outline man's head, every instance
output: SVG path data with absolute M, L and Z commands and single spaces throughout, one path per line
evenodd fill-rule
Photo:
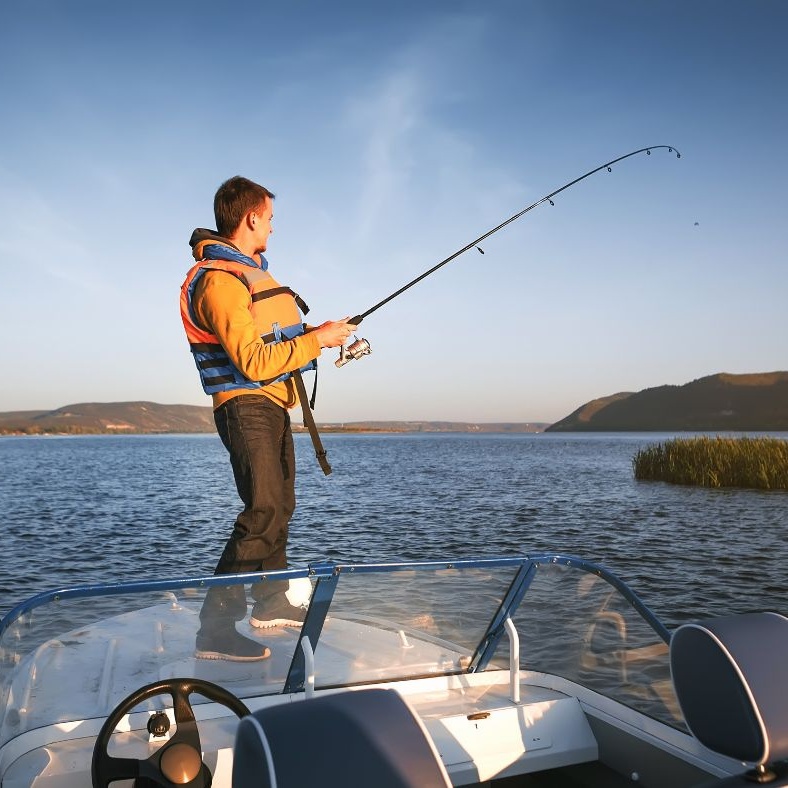
M 214 200 L 214 210 L 217 232 L 222 236 L 235 241 L 243 253 L 250 254 L 266 251 L 268 237 L 272 231 L 271 224 L 274 194 L 264 187 L 241 176 L 234 176 L 223 183 L 217 191 Z

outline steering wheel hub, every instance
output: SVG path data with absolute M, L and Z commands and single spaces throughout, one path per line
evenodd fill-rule
M 165 748 L 160 760 L 160 768 L 165 777 L 177 785 L 184 785 L 194 780 L 202 766 L 201 754 L 187 744 L 181 743 L 176 743 Z

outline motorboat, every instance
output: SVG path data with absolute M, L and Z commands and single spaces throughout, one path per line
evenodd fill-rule
M 230 788 L 320 786 L 647 786 L 675 788 L 706 785 L 788 784 L 788 686 L 788 619 L 778 613 L 760 612 L 692 622 L 669 631 L 629 586 L 605 567 L 570 556 L 544 554 L 514 557 L 367 564 L 321 563 L 275 572 L 86 585 L 45 591 L 17 605 L 0 621 L 0 787 L 56 788 L 180 786 Z M 304 623 L 256 631 L 246 620 L 235 625 L 240 633 L 265 643 L 272 653 L 266 660 L 242 662 L 194 658 L 202 602 L 210 588 L 277 583 L 293 604 L 306 607 Z

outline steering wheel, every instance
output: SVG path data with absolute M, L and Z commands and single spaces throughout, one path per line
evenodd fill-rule
M 242 701 L 219 685 L 203 680 L 191 678 L 175 678 L 152 683 L 142 687 L 121 701 L 102 726 L 94 746 L 91 771 L 93 788 L 107 788 L 113 781 L 142 778 L 141 783 L 169 788 L 210 788 L 212 780 L 211 772 L 203 762 L 200 739 L 189 696 L 195 692 L 230 709 L 240 718 L 251 713 Z M 176 731 L 166 743 L 144 760 L 112 757 L 108 754 L 109 737 L 123 717 L 134 707 L 146 699 L 167 693 L 172 697 Z

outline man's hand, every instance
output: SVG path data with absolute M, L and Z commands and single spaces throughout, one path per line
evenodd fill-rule
M 339 321 L 328 321 L 315 328 L 314 331 L 322 348 L 338 347 L 344 345 L 356 328 L 356 325 L 349 323 L 349 316 Z

